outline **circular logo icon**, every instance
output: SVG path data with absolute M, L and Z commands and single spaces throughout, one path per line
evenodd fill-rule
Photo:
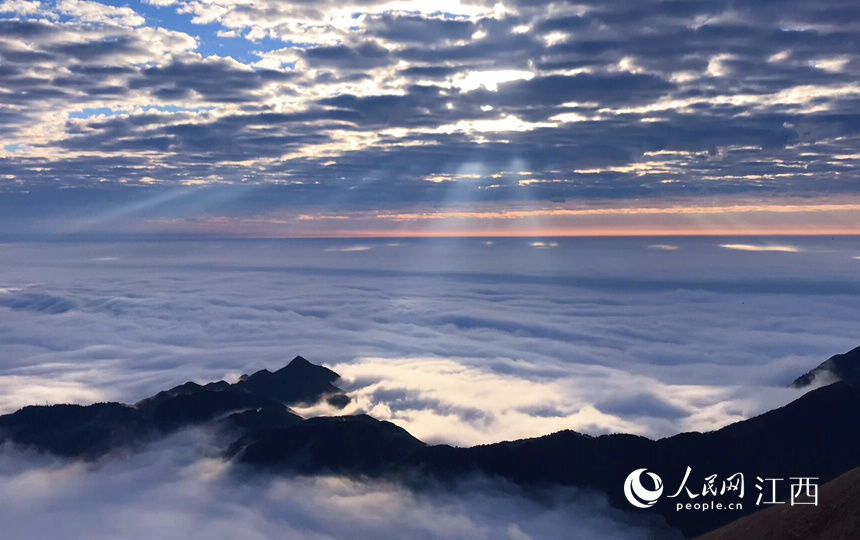
M 655 504 L 661 495 L 663 490 L 663 484 L 661 478 L 656 474 L 652 472 L 647 472 L 646 468 L 640 468 L 630 473 L 627 477 L 624 483 L 624 494 L 628 501 L 634 506 L 640 508 L 649 508 Z M 645 472 L 650 478 L 654 485 L 653 489 L 646 488 L 642 483 L 642 476 Z

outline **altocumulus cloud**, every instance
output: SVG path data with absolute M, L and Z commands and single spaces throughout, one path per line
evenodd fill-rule
M 117 7 L 86 0 L 54 2 L 4 2 L 0 6 L 0 122 L 5 136 L 0 152 L 6 220 L 44 218 L 48 207 L 67 217 L 88 215 L 93 206 L 118 207 L 183 186 L 218 185 L 222 194 L 130 207 L 151 217 L 221 214 L 244 215 L 285 208 L 358 208 L 467 202 L 647 199 L 725 195 L 857 196 L 857 183 L 846 180 L 857 166 L 858 8 L 842 1 L 802 2 L 583 2 L 571 7 L 538 2 L 400 2 L 317 3 L 152 1 Z

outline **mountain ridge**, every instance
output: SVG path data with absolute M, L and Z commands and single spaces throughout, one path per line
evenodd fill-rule
M 685 467 L 689 466 L 698 480 L 709 473 L 723 478 L 742 470 L 748 476 L 815 474 L 823 483 L 860 464 L 860 432 L 848 428 L 860 412 L 860 385 L 848 380 L 813 389 L 787 405 L 709 432 L 687 432 L 655 440 L 632 434 L 585 435 L 568 429 L 538 437 L 461 448 L 444 445 L 427 445 L 397 425 L 365 415 L 330 416 L 304 419 L 291 411 L 289 405 L 348 398 L 333 384 L 340 376 L 299 356 L 277 371 L 263 370 L 242 377 L 234 384 L 218 381 L 202 385 L 188 381 L 131 405 L 117 404 L 30 406 L 0 417 L 0 439 L 71 458 L 98 459 L 116 450 L 135 449 L 153 439 L 185 427 L 202 424 L 214 426 L 225 443 L 223 455 L 238 464 L 272 471 L 305 474 L 330 473 L 359 477 L 377 477 L 398 480 L 420 488 L 422 478 L 451 483 L 474 473 L 498 478 L 523 486 L 559 485 L 583 488 L 605 493 L 613 506 L 633 511 L 622 490 L 627 474 L 644 466 L 661 477 L 668 488 L 680 483 Z M 685 513 L 676 511 L 665 497 L 651 509 L 686 535 L 703 534 L 757 509 L 753 506 L 734 513 Z
M 850 351 L 840 354 L 835 355 L 826 360 L 810 371 L 800 376 L 792 382 L 791 386 L 795 388 L 804 388 L 823 378 L 825 383 L 839 381 L 843 381 L 851 383 L 860 383 L 860 347 L 856 347 Z

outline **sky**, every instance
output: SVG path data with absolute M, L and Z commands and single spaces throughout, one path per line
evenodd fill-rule
M 858 130 L 860 7 L 851 0 L 793 1 L 588 1 L 581 2 L 418 0 L 280 2 L 276 0 L 148 0 L 141 2 L 2 0 L 0 4 L 0 224 L 4 236 L 111 235 L 272 237 L 381 236 L 475 236 L 715 234 L 835 234 L 860 232 L 860 195 Z

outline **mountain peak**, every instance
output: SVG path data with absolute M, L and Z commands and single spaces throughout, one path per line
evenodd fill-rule
M 314 364 L 301 356 L 296 356 L 284 367 L 274 372 L 266 370 L 261 370 L 247 377 L 243 377 L 235 386 L 241 389 L 251 393 L 265 396 L 288 404 L 307 403 L 315 402 L 326 396 L 343 396 L 342 390 L 332 384 L 339 378 L 338 374 L 331 370 L 322 366 Z
M 297 355 L 292 359 L 288 365 L 288 366 L 297 365 L 302 365 L 300 366 L 308 365 L 312 365 L 308 360 L 303 357 L 299 355 Z
M 829 382 L 843 381 L 850 384 L 855 384 L 860 383 L 860 347 L 856 347 L 850 351 L 842 354 L 838 354 L 831 357 L 815 368 L 797 378 L 792 382 L 791 386 L 795 388 L 802 388 L 811 385 L 815 379 L 822 379 Z

